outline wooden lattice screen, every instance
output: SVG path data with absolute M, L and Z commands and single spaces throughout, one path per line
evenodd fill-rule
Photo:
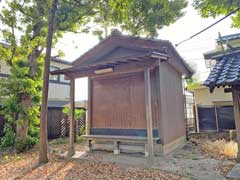
M 65 137 L 69 135 L 69 127 L 70 121 L 68 117 L 66 116 L 65 115 L 61 121 L 61 137 Z M 78 135 L 82 135 L 80 131 L 80 129 L 85 128 L 85 118 L 84 117 L 80 118 L 81 119 L 75 121 L 75 134 Z

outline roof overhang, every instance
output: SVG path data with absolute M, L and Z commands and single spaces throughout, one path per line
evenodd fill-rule
M 153 51 L 154 52 L 146 53 L 145 54 L 138 56 L 140 55 L 134 56 L 136 55 L 124 57 L 126 58 L 112 59 L 111 61 L 105 62 L 100 62 L 93 64 L 92 64 L 85 66 L 77 66 L 69 68 L 53 71 L 50 73 L 53 75 L 63 74 L 67 76 L 67 77 L 71 77 L 73 73 L 82 73 L 82 75 L 81 76 L 79 75 L 78 77 L 84 77 L 84 71 L 85 73 L 85 77 L 90 75 L 86 72 L 93 72 L 97 70 L 109 68 L 113 68 L 114 69 L 123 65 L 126 66 L 130 65 L 131 64 L 139 64 L 143 63 L 143 65 L 154 63 L 154 61 L 159 60 L 163 61 L 167 61 L 169 57 L 167 54 L 164 54 L 159 52 Z

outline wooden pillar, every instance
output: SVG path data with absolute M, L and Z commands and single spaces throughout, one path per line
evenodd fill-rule
M 157 67 L 156 72 L 156 78 L 157 100 L 158 107 L 157 116 L 158 133 L 158 138 L 159 136 L 161 142 L 162 144 L 164 139 L 163 126 L 162 114 L 161 112 L 162 108 L 161 91 L 162 91 L 161 88 L 162 88 L 161 83 L 162 72 L 161 69 L 161 62 L 159 59 L 158 63 L 158 67 L 157 65 L 156 69 Z
M 219 123 L 217 111 L 217 106 L 216 105 L 214 106 L 215 114 L 216 128 L 219 133 Z
M 152 116 L 151 99 L 151 90 L 150 73 L 150 68 L 146 68 L 144 71 L 144 75 L 145 91 L 145 95 L 146 111 L 147 129 L 147 144 L 148 142 L 147 150 L 149 159 L 153 159 L 154 153 L 153 137 L 153 133 Z
M 69 147 L 68 156 L 71 157 L 75 154 L 74 143 L 74 127 L 75 121 L 74 117 L 75 103 L 75 80 L 73 79 L 71 79 L 70 86 L 70 118 L 69 116 L 70 121 L 69 136 Z
M 92 97 L 91 99 L 92 95 L 92 83 L 90 78 L 88 78 L 88 100 L 87 105 L 86 120 L 86 135 L 90 135 L 91 121 L 91 113 L 92 101 Z
M 233 90 L 232 93 L 233 99 L 234 111 L 234 115 L 236 130 L 237 134 L 238 150 L 237 157 L 237 161 L 240 162 L 240 101 L 239 92 L 238 92 L 235 90 Z

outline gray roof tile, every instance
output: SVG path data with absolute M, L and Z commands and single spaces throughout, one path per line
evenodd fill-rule
M 229 85 L 229 86 L 240 83 L 240 53 L 237 54 L 234 54 L 222 57 L 218 59 L 217 58 L 217 62 L 210 74 L 204 83 L 204 85 L 208 86 L 212 92 L 215 87 Z

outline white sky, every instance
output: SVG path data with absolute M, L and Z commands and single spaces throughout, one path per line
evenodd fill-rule
M 195 66 L 196 72 L 196 76 L 200 81 L 204 81 L 207 76 L 209 72 L 207 70 L 205 66 L 205 62 L 203 58 L 203 53 L 214 49 L 215 45 L 215 41 L 218 37 L 218 31 L 222 35 L 226 35 L 240 32 L 239 29 L 235 29 L 231 28 L 231 19 L 227 18 L 215 26 L 198 36 L 193 39 L 188 41 L 176 48 L 182 57 L 190 64 Z M 183 40 L 187 38 L 211 24 L 221 18 L 213 19 L 214 18 L 203 19 L 199 16 L 197 11 L 191 6 L 192 0 L 189 0 L 189 6 L 185 9 L 186 15 L 173 24 L 158 31 L 159 33 L 158 39 L 163 39 L 170 40 L 174 44 L 178 43 Z M 65 54 L 64 59 L 71 61 L 75 60 L 78 57 L 95 45 L 99 42 L 98 38 L 90 34 L 79 34 L 67 33 L 59 42 L 56 47 L 56 51 L 60 48 Z M 87 78 L 76 80 L 76 100 L 82 100 L 87 99 Z

